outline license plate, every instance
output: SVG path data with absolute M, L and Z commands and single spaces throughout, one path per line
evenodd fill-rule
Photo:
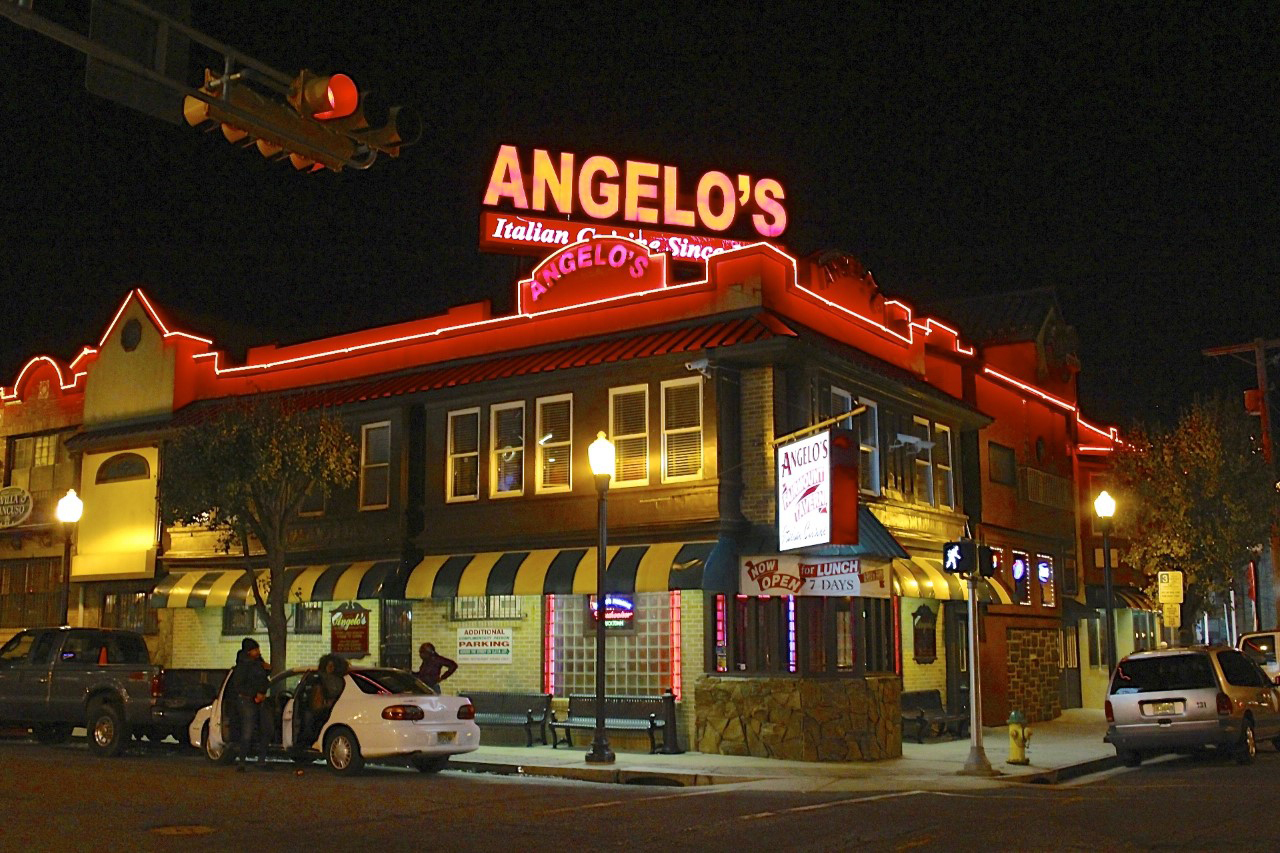
M 1149 713 L 1156 715 L 1172 714 L 1176 713 L 1176 702 L 1157 702 L 1149 705 Z
M 456 742 L 456 732 L 449 731 L 447 732 L 439 732 L 437 735 L 437 743 L 442 744 L 451 744 Z

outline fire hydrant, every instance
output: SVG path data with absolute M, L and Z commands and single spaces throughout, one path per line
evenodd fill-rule
M 1007 763 L 1013 765 L 1029 765 L 1027 754 L 1032 733 L 1026 722 L 1026 716 L 1019 710 L 1014 710 L 1008 719 L 1009 735 L 1009 757 Z

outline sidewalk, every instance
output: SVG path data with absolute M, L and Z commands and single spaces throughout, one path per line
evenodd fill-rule
M 920 744 L 905 742 L 902 758 L 879 762 L 815 763 L 689 752 L 681 755 L 618 753 L 615 765 L 605 767 L 589 765 L 584 761 L 585 748 L 498 746 L 482 746 L 475 752 L 455 757 L 450 764 L 455 769 L 511 775 L 546 776 L 598 782 L 681 786 L 734 784 L 745 788 L 804 791 L 875 791 L 931 789 L 969 789 L 995 786 L 1011 782 L 1054 782 L 1118 766 L 1113 748 L 1101 741 L 1107 725 L 1100 710 L 1071 709 L 1055 721 L 1034 724 L 1029 753 L 1031 766 L 1017 767 L 1003 763 L 1008 755 L 1007 727 L 984 728 L 984 746 L 989 762 L 1001 775 L 990 779 L 957 775 L 969 755 L 969 739 Z

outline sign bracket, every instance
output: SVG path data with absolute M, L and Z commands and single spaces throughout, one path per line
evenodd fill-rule
M 867 405 L 860 405 L 849 411 L 833 416 L 782 436 L 770 440 L 770 446 L 775 448 L 796 438 L 801 437 L 809 433 L 815 432 L 844 420 L 860 415 L 867 410 Z

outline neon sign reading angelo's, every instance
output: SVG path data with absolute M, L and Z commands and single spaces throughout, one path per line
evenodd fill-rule
M 554 156 L 546 149 L 534 149 L 526 160 L 515 145 L 502 145 L 495 160 L 483 201 L 485 207 L 509 206 L 522 211 L 553 212 L 567 216 L 578 214 L 597 220 L 622 219 L 636 224 L 699 228 L 721 233 L 731 228 L 741 215 L 749 215 L 753 229 L 766 239 L 780 236 L 786 227 L 785 192 L 778 180 L 712 170 L 702 174 L 694 184 L 674 166 L 631 160 L 620 162 L 603 154 L 580 158 L 567 151 Z M 692 197 L 681 193 L 694 188 Z

